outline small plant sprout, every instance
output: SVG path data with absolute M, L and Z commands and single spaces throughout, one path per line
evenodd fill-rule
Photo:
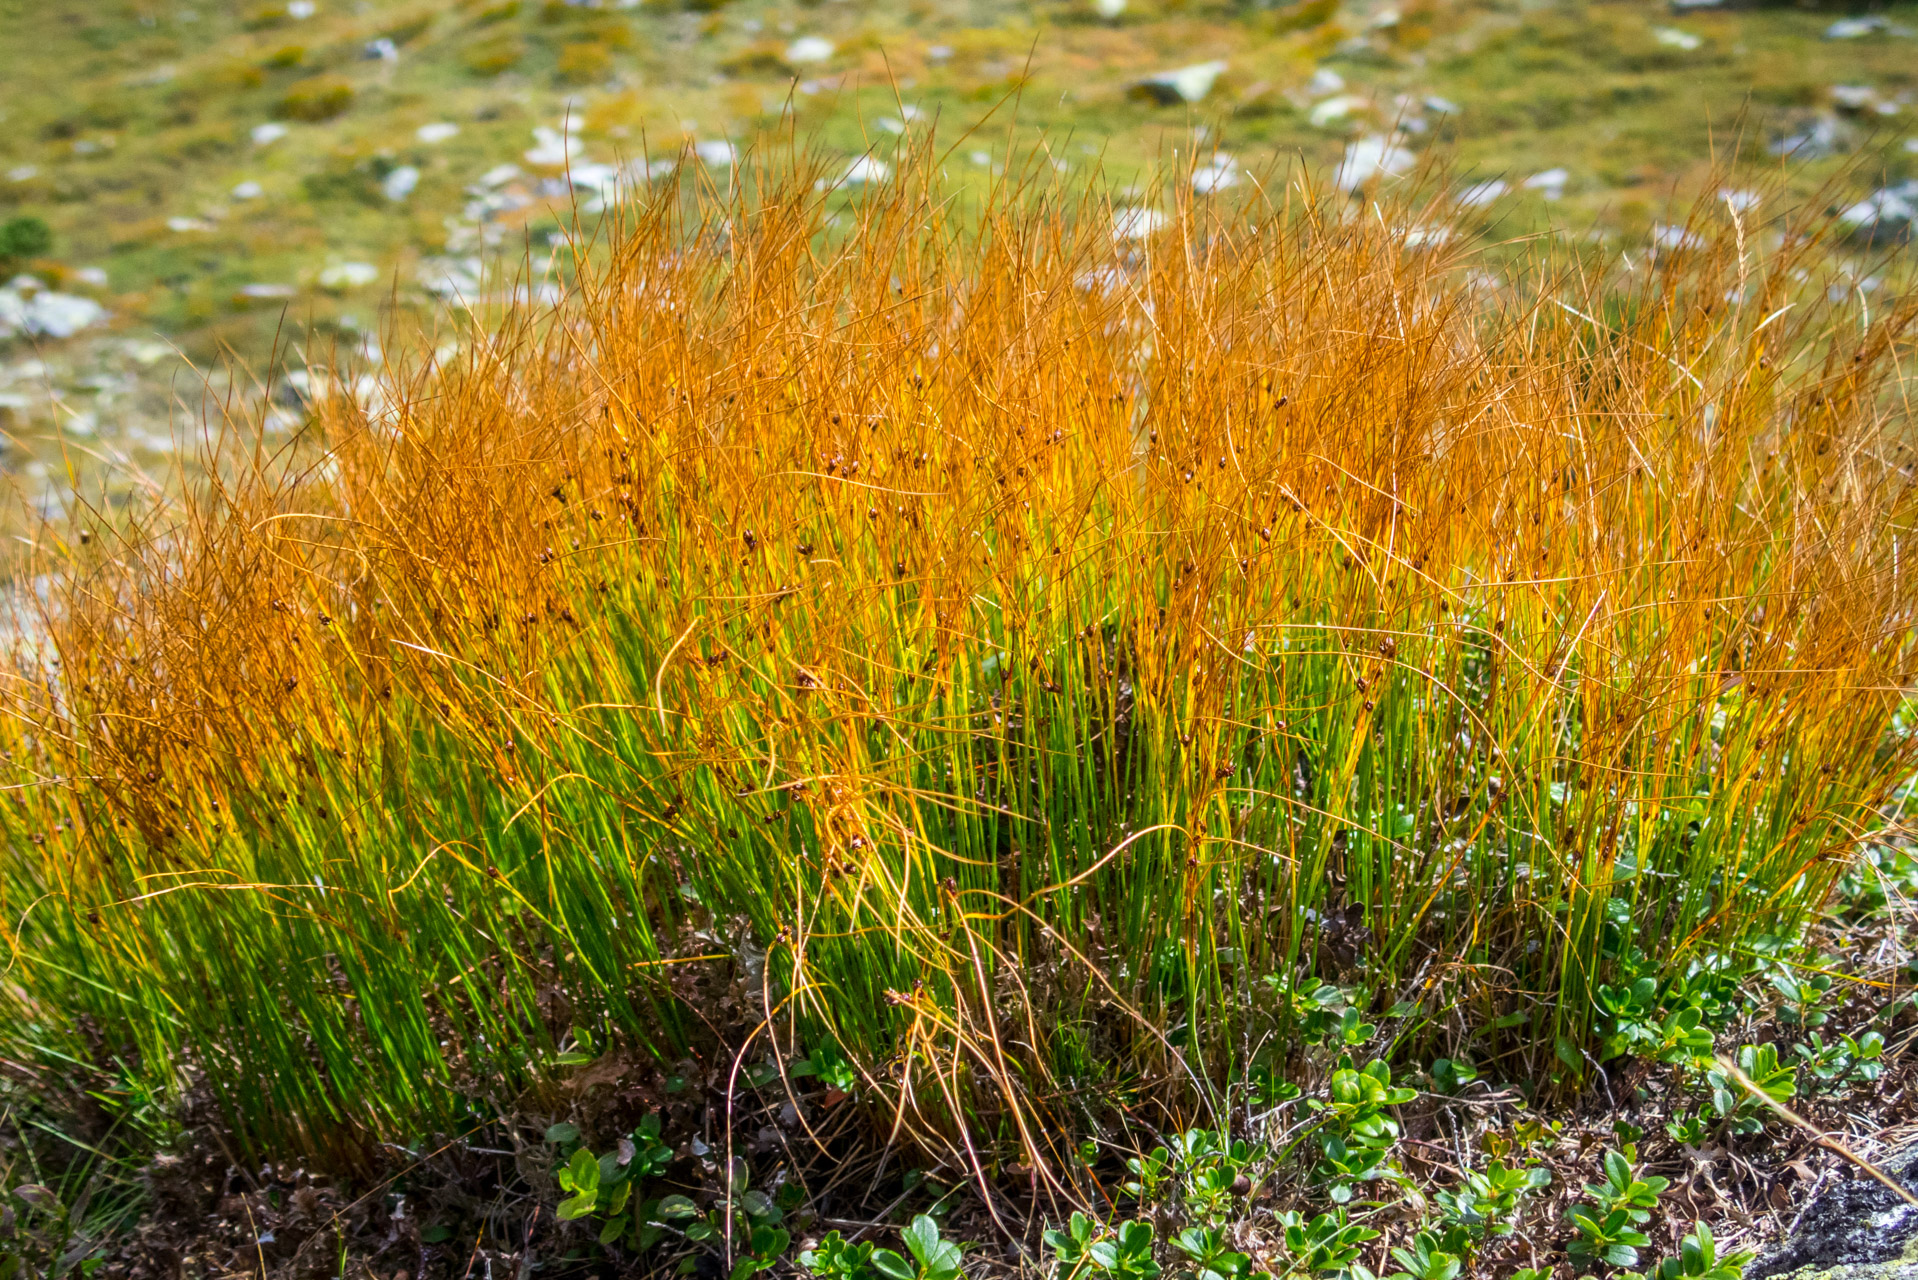
M 1404 1269 L 1391 1276 L 1388 1280 L 1456 1280 L 1463 1268 L 1463 1260 L 1458 1254 L 1444 1250 L 1439 1237 L 1430 1232 L 1422 1231 L 1417 1233 L 1410 1248 L 1396 1247 L 1392 1249 L 1392 1257 Z
M 1746 1135 L 1760 1133 L 1772 1112 L 1753 1091 L 1781 1105 L 1788 1105 L 1797 1093 L 1797 1066 L 1780 1064 L 1776 1045 L 1743 1045 L 1731 1061 L 1751 1087 L 1722 1065 L 1714 1066 L 1706 1075 L 1712 1108 L 1733 1134 Z
M 1295 1211 L 1282 1211 L 1275 1215 L 1275 1221 L 1282 1231 L 1282 1244 L 1295 1270 L 1305 1274 L 1338 1273 L 1355 1267 L 1364 1244 L 1380 1236 L 1377 1230 L 1349 1220 L 1343 1207 L 1311 1216 Z
M 1678 1256 L 1664 1259 L 1644 1273 L 1626 1273 L 1620 1280 L 1742 1280 L 1745 1268 L 1757 1256 L 1752 1250 L 1720 1255 L 1709 1227 L 1700 1221 L 1681 1242 Z
M 1083 1212 L 1074 1212 L 1065 1229 L 1047 1229 L 1042 1240 L 1052 1250 L 1061 1280 L 1075 1280 L 1079 1277 L 1096 1277 L 1100 1280 L 1153 1280 L 1162 1270 L 1154 1259 L 1154 1234 L 1149 1222 L 1126 1221 L 1109 1230 Z
M 1180 1231 L 1174 1239 L 1174 1247 L 1190 1262 L 1195 1280 L 1240 1280 L 1253 1274 L 1250 1255 L 1230 1249 L 1219 1228 L 1193 1226 Z
M 1607 1152 L 1603 1161 L 1603 1181 L 1583 1187 L 1593 1202 L 1573 1209 L 1568 1216 L 1575 1233 L 1567 1249 L 1576 1266 L 1630 1267 L 1639 1261 L 1638 1249 L 1652 1243 L 1640 1227 L 1648 1221 L 1669 1181 L 1663 1177 L 1636 1178 L 1632 1165 L 1636 1152 L 1628 1146 L 1625 1150 Z

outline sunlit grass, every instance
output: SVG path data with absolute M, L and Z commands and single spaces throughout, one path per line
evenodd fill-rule
M 347 1159 L 364 1144 L 487 1117 L 542 1081 L 575 1026 L 631 1068 L 692 1053 L 778 1057 L 836 1042 L 880 1106 L 963 1165 L 994 1148 L 1050 1167 L 1076 1126 L 1120 1098 L 1194 1115 L 1283 1037 L 1298 983 L 1346 983 L 1410 1043 L 1463 1041 L 1506 1077 L 1572 1086 L 1584 1076 L 1594 988 L 1636 944 L 1673 972 L 1814 912 L 1914 760 L 1901 719 L 1911 657 L 1905 299 L 1830 302 L 1817 237 L 1700 210 L 1701 247 L 1623 273 L 1542 250 L 1526 276 L 1489 280 L 1471 255 L 1415 247 L 1408 207 L 1345 211 L 1282 188 L 1237 210 L 1181 208 L 1154 237 L 1114 243 L 1112 210 L 1049 190 L 1008 188 L 978 217 L 950 218 L 930 152 L 833 227 L 814 174 L 767 164 L 736 194 L 630 208 L 559 310 L 473 322 L 456 357 L 394 376 L 378 410 L 336 396 L 317 405 L 315 451 L 280 465 L 254 460 L 136 533 L 43 544 L 47 602 L 15 664 L 1 902 L 8 931 L 4 1052 L 30 1058 L 88 1043 L 163 1094 L 206 1088 L 248 1141 Z

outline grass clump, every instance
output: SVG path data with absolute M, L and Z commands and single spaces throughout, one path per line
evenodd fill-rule
M 287 118 L 305 122 L 319 122 L 332 119 L 345 113 L 353 103 L 355 91 L 350 82 L 338 76 L 322 75 L 298 81 L 287 89 L 279 104 L 280 113 Z
M 1343 1256 L 1375 1239 L 1345 1211 L 1396 1177 L 1405 1062 L 1449 1054 L 1440 1091 L 1481 1072 L 1569 1096 L 1590 1084 L 1601 1053 L 1687 1044 L 1733 957 L 1792 945 L 1914 771 L 1906 707 L 1915 587 L 1901 559 L 1913 503 L 1900 369 L 1911 299 L 1835 305 L 1815 228 L 1700 209 L 1681 250 L 1624 273 L 1549 251 L 1495 280 L 1405 204 L 1350 218 L 1304 191 L 1240 206 L 1177 204 L 1161 223 L 1055 191 L 1001 188 L 976 216 L 955 211 L 929 152 L 854 199 L 802 164 L 762 165 L 728 195 L 649 195 L 574 249 L 568 299 L 553 312 L 515 306 L 370 395 L 317 399 L 309 453 L 231 463 L 175 512 L 55 554 L 8 705 L 6 1054 L 110 1063 L 127 1090 L 166 1099 L 202 1089 L 244 1147 L 342 1164 L 562 1097 L 570 1071 L 683 1074 L 685 1061 L 771 1088 L 804 1070 L 951 1171 L 1019 1167 L 1062 1198 L 1090 1196 L 1082 1139 L 1143 1118 L 1188 1138 L 1136 1159 L 1140 1203 L 1176 1176 L 1187 1264 L 1236 1274 L 1226 1208 L 1280 1152 L 1330 1202 L 1284 1228 L 1299 1252 Z M 567 1204 L 625 1238 L 706 1228 L 785 1244 L 773 1215 L 622 1194 L 594 1148 L 567 1154 Z M 1515 1160 L 1462 1185 L 1453 1236 L 1399 1241 L 1428 1270 L 1492 1240 L 1539 1181 Z M 1229 1141 L 1233 1109 L 1294 1107 L 1312 1119 L 1281 1150 Z M 1631 1182 L 1589 1214 L 1595 1258 L 1637 1246 Z M 1092 1228 L 1066 1227 L 1060 1249 L 1093 1250 Z
M 474 74 L 482 76 L 498 75 L 518 64 L 527 53 L 525 42 L 512 32 L 492 32 L 471 44 L 461 55 L 462 64 Z
M 557 58 L 556 71 L 561 80 L 571 83 L 591 83 L 605 79 L 611 72 L 613 61 L 611 49 L 601 41 L 580 41 L 566 44 L 561 49 Z

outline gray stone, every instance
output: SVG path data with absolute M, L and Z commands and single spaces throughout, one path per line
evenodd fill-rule
M 1918 1280 L 1918 1209 L 1903 1201 L 1882 1184 L 1859 1172 L 1821 1191 L 1802 1214 L 1791 1236 L 1762 1255 L 1746 1273 L 1750 1280 Z M 1889 1171 L 1908 1188 L 1918 1193 L 1918 1159 L 1909 1154 L 1891 1163 Z

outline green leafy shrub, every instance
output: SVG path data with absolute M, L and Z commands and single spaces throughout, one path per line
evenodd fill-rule
M 1311 1216 L 1295 1211 L 1282 1211 L 1275 1215 L 1275 1223 L 1282 1229 L 1281 1242 L 1295 1269 L 1310 1274 L 1345 1271 L 1356 1263 L 1364 1244 L 1378 1237 L 1379 1231 L 1348 1219 L 1345 1209 L 1338 1207 L 1330 1211 Z
M 1745 1268 L 1757 1255 L 1752 1251 L 1740 1251 L 1720 1257 L 1709 1226 L 1699 1221 L 1681 1243 L 1677 1258 L 1666 1258 L 1645 1273 L 1626 1273 L 1620 1280 L 1742 1280 Z
M 1494 1159 L 1484 1171 L 1468 1171 L 1458 1187 L 1434 1195 L 1447 1229 L 1447 1245 L 1455 1252 L 1470 1252 L 1490 1239 L 1510 1236 L 1516 1228 L 1524 1197 L 1551 1184 L 1550 1171 L 1542 1167 L 1516 1168 Z
M 909 1256 L 868 1243 L 849 1243 L 835 1230 L 815 1247 L 801 1254 L 800 1261 L 814 1276 L 830 1277 L 834 1280 L 960 1280 L 962 1252 L 958 1244 L 941 1239 L 939 1228 L 933 1218 L 922 1214 L 915 1217 L 901 1235 Z
M 1194 1226 L 1183 1229 L 1174 1238 L 1174 1247 L 1190 1261 L 1196 1280 L 1236 1280 L 1252 1275 L 1252 1264 L 1249 1255 L 1232 1250 L 1219 1228 Z
M 1625 1267 L 1638 1263 L 1638 1249 L 1652 1243 L 1640 1227 L 1647 1222 L 1670 1181 L 1662 1177 L 1636 1178 L 1631 1164 L 1636 1154 L 1629 1146 L 1623 1151 L 1607 1151 L 1603 1163 L 1604 1181 L 1583 1187 L 1594 1202 L 1571 1210 L 1568 1218 L 1575 1232 L 1567 1251 L 1575 1265 Z
M 1393 1173 L 1388 1156 L 1400 1133 L 1398 1121 L 1389 1114 L 1389 1109 L 1409 1102 L 1417 1095 L 1413 1089 L 1392 1087 L 1390 1067 L 1376 1058 L 1360 1070 L 1347 1065 L 1333 1072 L 1326 1099 L 1309 1099 L 1307 1105 L 1325 1115 L 1318 1175 L 1329 1184 L 1331 1198 L 1342 1204 L 1353 1199 L 1355 1184 L 1380 1179 Z
M 1720 1066 L 1714 1066 L 1706 1074 L 1712 1107 L 1733 1133 L 1743 1135 L 1760 1132 L 1772 1113 L 1760 1098 L 1754 1097 L 1734 1075 Z M 1743 1045 L 1733 1058 L 1738 1069 L 1762 1095 L 1780 1104 L 1788 1104 L 1797 1094 L 1797 1066 L 1780 1063 L 1776 1044 Z
M 1075 1280 L 1079 1277 L 1093 1277 L 1099 1280 L 1152 1280 L 1162 1272 L 1154 1257 L 1154 1232 L 1149 1222 L 1128 1220 L 1109 1230 L 1083 1212 L 1074 1212 L 1065 1229 L 1049 1229 L 1043 1233 L 1043 1243 L 1052 1250 L 1062 1280 Z
M 1463 1258 L 1442 1248 L 1439 1237 L 1430 1232 L 1422 1231 L 1416 1234 L 1411 1248 L 1395 1247 L 1392 1251 L 1392 1258 L 1404 1269 L 1392 1276 L 1389 1280 L 1455 1280 L 1463 1268 Z
M 53 252 L 54 240 L 51 228 L 42 218 L 32 215 L 17 215 L 0 224 L 0 263 L 9 266 L 32 259 L 47 257 Z

